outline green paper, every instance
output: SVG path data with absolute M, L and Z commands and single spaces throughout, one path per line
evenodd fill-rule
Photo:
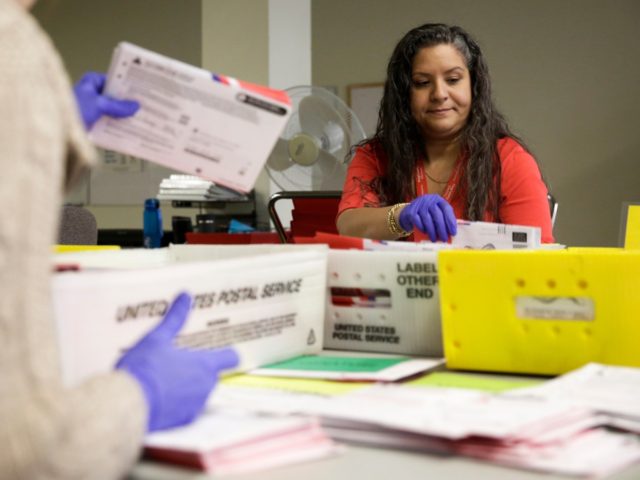
M 518 388 L 535 386 L 543 382 L 543 380 L 531 379 L 523 379 L 503 378 L 495 376 L 477 375 L 473 375 L 448 372 L 434 372 L 418 379 L 408 382 L 407 385 L 422 387 L 434 387 L 459 388 L 492 392 L 500 392 Z
M 310 371 L 346 372 L 350 373 L 363 372 L 369 373 L 372 372 L 377 372 L 407 360 L 407 358 L 377 358 L 369 357 L 365 358 L 355 357 L 323 356 L 309 355 L 302 355 L 291 359 L 261 367 L 261 369 L 274 369 L 287 370 Z

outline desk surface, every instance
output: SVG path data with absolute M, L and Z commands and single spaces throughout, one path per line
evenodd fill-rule
M 410 479 L 500 480 L 566 480 L 572 477 L 545 474 L 501 467 L 487 463 L 479 462 L 457 456 L 449 457 L 401 451 L 347 446 L 345 452 L 335 457 L 293 465 L 248 475 L 225 477 L 235 480 L 307 480 L 346 480 L 365 479 L 369 480 Z M 172 467 L 150 462 L 140 462 L 128 477 L 132 480 L 193 480 L 215 478 L 201 473 Z M 638 480 L 640 476 L 640 464 L 637 464 L 606 480 Z

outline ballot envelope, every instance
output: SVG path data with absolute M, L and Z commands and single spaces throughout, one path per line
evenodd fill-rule
M 105 116 L 98 120 L 89 133 L 91 140 L 98 146 L 151 161 L 176 170 L 207 179 L 234 190 L 246 193 L 251 190 L 291 113 L 291 100 L 286 92 L 216 74 L 122 41 L 114 51 L 104 92 L 116 98 L 124 98 L 138 101 L 142 107 L 134 116 L 124 119 L 115 119 Z

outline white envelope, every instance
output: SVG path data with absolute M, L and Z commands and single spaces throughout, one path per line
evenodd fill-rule
M 134 116 L 124 119 L 101 118 L 92 128 L 89 136 L 96 145 L 161 164 L 167 167 L 202 177 L 238 191 L 247 192 L 251 190 L 291 112 L 290 99 L 285 92 L 218 75 L 124 42 L 115 49 L 109 70 L 105 92 L 113 97 L 137 100 L 142 107 Z

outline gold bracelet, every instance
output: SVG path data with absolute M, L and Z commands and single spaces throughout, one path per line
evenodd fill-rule
M 411 232 L 406 231 L 400 226 L 396 220 L 395 215 L 398 209 L 400 209 L 409 204 L 407 203 L 399 203 L 392 206 L 389 210 L 387 216 L 387 225 L 390 232 L 394 235 L 402 237 L 409 236 Z

